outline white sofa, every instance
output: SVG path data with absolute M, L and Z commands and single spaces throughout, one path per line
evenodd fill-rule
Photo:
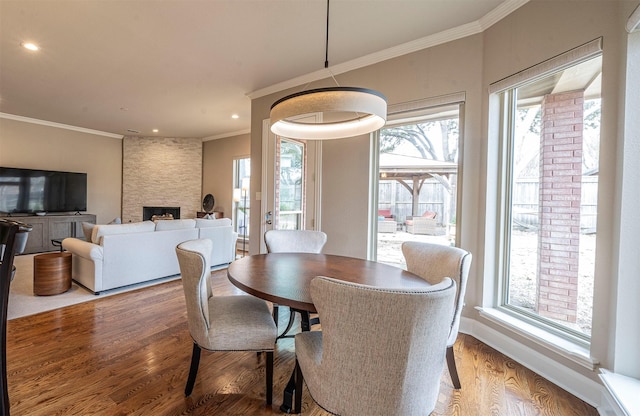
M 177 245 L 185 241 L 200 238 L 209 238 L 213 243 L 210 265 L 215 266 L 228 264 L 234 260 L 237 235 L 233 230 L 230 219 L 185 219 L 177 220 L 146 221 L 137 223 L 97 225 L 93 228 L 90 241 L 74 238 L 63 239 L 62 247 L 72 253 L 72 279 L 97 294 L 103 291 L 174 275 L 178 275 L 180 271 L 175 250 Z

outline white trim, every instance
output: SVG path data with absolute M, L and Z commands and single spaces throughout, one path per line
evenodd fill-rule
M 628 19 L 626 26 L 627 33 L 631 33 L 639 29 L 640 29 L 640 6 L 637 6 Z
M 482 31 L 486 30 L 494 24 L 501 20 L 517 9 L 525 4 L 530 0 L 508 0 L 503 2 L 497 7 L 478 20 Z
M 428 36 L 371 54 L 333 66 L 328 69 L 323 69 L 254 91 L 246 94 L 251 100 L 319 80 L 375 64 L 387 60 L 425 49 L 480 33 L 528 2 L 530 0 L 507 0 L 478 20 L 461 26 Z
M 598 38 L 593 40 L 575 48 L 528 68 L 493 83 L 489 87 L 490 94 L 498 93 L 515 87 L 523 82 L 541 78 L 559 70 L 576 64 L 589 58 L 594 57 L 602 52 L 602 38 Z
M 530 324 L 519 318 L 513 317 L 494 308 L 488 308 L 476 307 L 481 316 L 497 324 L 506 329 L 514 332 L 532 342 L 547 349 L 590 370 L 594 370 L 599 361 L 590 356 L 590 351 L 585 348 L 553 334 L 543 329 Z
M 79 132 L 102 136 L 119 139 L 121 139 L 125 136 L 116 134 L 85 128 L 64 124 L 21 116 L 5 113 L 0 113 L 0 118 L 4 118 L 28 123 L 42 125 L 50 127 L 65 129 Z
M 314 198 L 315 202 L 314 211 L 314 220 L 313 229 L 321 231 L 322 229 L 321 213 L 322 197 L 322 176 L 323 178 L 322 169 L 322 142 L 310 142 L 307 144 L 313 144 L 315 147 L 314 151 L 315 157 L 314 163 L 315 169 L 313 173 L 314 177 Z
M 640 391 L 640 380 L 614 373 L 605 369 L 601 369 L 600 379 L 603 381 L 604 385 L 607 390 L 608 396 L 615 405 L 617 411 L 616 414 L 626 415 L 624 416 L 640 415 L 640 396 L 638 395 Z
M 268 169 L 267 169 L 269 161 L 268 159 L 269 155 L 268 146 L 269 148 L 269 136 L 272 134 L 270 128 L 270 119 L 264 119 L 262 123 L 262 157 L 261 164 L 262 168 L 261 177 L 261 191 L 260 208 L 261 206 L 260 215 L 261 220 L 260 223 L 260 236 L 263 236 L 266 231 L 266 221 L 264 221 L 268 208 L 267 201 L 268 203 L 268 198 L 266 191 L 268 188 Z M 259 253 L 267 253 L 266 246 L 263 238 L 259 238 Z
M 231 137 L 247 134 L 250 134 L 251 130 L 249 129 L 245 129 L 243 130 L 236 131 L 234 132 L 230 132 L 212 136 L 205 137 L 201 140 L 204 142 L 208 141 L 221 139 Z
M 539 352 L 490 327 L 479 321 L 462 316 L 460 332 L 470 335 L 496 350 L 504 354 L 580 399 L 597 408 L 601 415 L 615 415 L 605 397 L 604 387 L 596 381 L 566 366 L 554 361 L 550 357 Z

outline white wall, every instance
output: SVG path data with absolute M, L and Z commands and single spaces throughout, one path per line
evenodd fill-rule
M 488 133 L 489 104 L 488 86 L 492 83 L 599 37 L 603 37 L 602 127 L 598 238 L 596 260 L 596 286 L 592 348 L 592 354 L 606 366 L 612 365 L 615 350 L 614 333 L 611 323 L 616 321 L 615 300 L 619 229 L 618 223 L 620 194 L 617 189 L 619 158 L 621 86 L 623 78 L 626 18 L 637 5 L 637 1 L 556 1 L 532 0 L 482 33 L 349 72 L 336 77 L 340 85 L 372 88 L 381 91 L 392 104 L 462 92 L 466 93 L 462 187 L 461 246 L 473 253 L 474 257 L 463 315 L 466 319 L 484 326 L 498 338 L 509 340 L 510 347 L 531 351 L 533 355 L 547 359 L 546 363 L 532 360 L 533 365 L 549 366 L 595 383 L 596 373 L 554 353 L 480 317 L 474 308 L 492 297 L 494 274 L 485 274 L 487 264 L 494 261 L 492 241 L 486 237 L 495 223 L 494 210 L 496 196 L 486 193 L 495 178 L 495 170 L 488 157 L 497 148 L 497 137 Z M 360 220 L 367 218 L 368 207 L 365 195 L 358 199 L 347 197 L 346 185 L 337 181 L 337 174 L 361 186 L 369 164 L 363 163 L 369 145 L 357 139 L 353 143 L 346 140 L 323 143 L 323 210 L 322 222 L 324 231 L 338 234 L 330 248 L 332 253 L 355 255 L 366 251 L 367 224 Z M 261 172 L 259 157 L 262 121 L 269 116 L 269 107 L 275 100 L 293 92 L 289 90 L 252 100 L 252 172 Z M 329 85 L 329 81 L 312 83 L 313 88 Z M 351 159 L 344 157 L 349 152 L 358 156 Z M 590 395 L 593 391 L 591 383 L 585 390 Z M 582 397 L 594 403 L 600 398 Z M 259 181 L 252 183 L 252 189 L 258 189 Z M 348 213 L 347 218 L 341 219 L 339 213 Z M 330 221 L 340 221 L 337 227 Z
M 122 167 L 122 140 L 83 132 L 14 120 L 0 118 L 0 166 L 10 167 L 67 171 L 87 173 L 87 212 L 96 215 L 98 223 L 106 223 L 121 215 Z

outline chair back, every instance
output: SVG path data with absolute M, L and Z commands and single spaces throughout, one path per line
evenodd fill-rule
M 457 292 L 454 301 L 455 306 L 451 324 L 451 330 L 448 345 L 452 346 L 457 337 L 466 288 L 472 258 L 472 254 L 460 248 L 422 242 L 403 242 L 402 250 L 407 266 L 408 271 L 417 275 L 432 284 L 436 284 L 446 277 L 453 279 L 457 286 Z
M 400 290 L 376 288 L 319 276 L 311 282 L 311 294 L 322 323 L 322 349 L 320 365 L 316 374 L 308 374 L 303 367 L 304 376 L 311 395 L 324 408 L 334 413 L 344 415 L 425 415 L 430 413 L 436 405 L 445 358 L 446 342 L 448 337 L 456 285 L 450 278 L 426 290 Z
M 210 261 L 213 244 L 210 239 L 199 239 L 183 242 L 177 246 L 176 250 L 186 302 L 188 325 L 192 338 L 200 345 L 208 345 L 208 333 L 210 326 L 208 299 L 212 296 L 212 292 L 209 280 L 210 272 Z
M 0 219 L 0 413 L 3 415 L 9 415 L 10 406 L 7 383 L 6 362 L 6 334 L 7 324 L 8 304 L 10 285 L 15 269 L 13 265 L 15 255 L 24 252 L 29 231 L 32 229 L 32 225 L 10 220 Z
M 305 230 L 268 230 L 264 235 L 266 245 L 268 253 L 320 253 L 327 240 L 327 236 L 323 231 Z

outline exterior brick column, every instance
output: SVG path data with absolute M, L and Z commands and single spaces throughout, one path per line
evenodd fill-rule
M 547 95 L 542 103 L 542 135 L 540 157 L 540 228 L 538 244 L 538 258 L 537 312 L 542 316 L 575 323 L 577 316 L 578 279 L 580 228 L 580 209 L 582 174 L 583 112 L 583 91 L 575 91 L 566 93 Z

